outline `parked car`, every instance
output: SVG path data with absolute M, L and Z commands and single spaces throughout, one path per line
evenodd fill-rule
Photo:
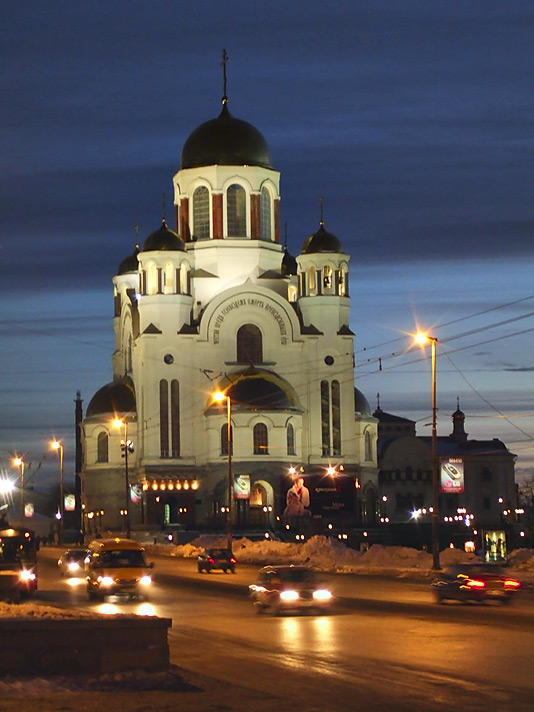
M 235 573 L 236 560 L 231 551 L 223 548 L 214 548 L 212 549 L 208 549 L 198 556 L 197 565 L 199 573 L 205 572 L 209 573 L 213 570 L 222 570 L 226 573 L 228 572 Z
M 510 603 L 520 589 L 521 583 L 507 572 L 503 567 L 489 563 L 467 563 L 453 566 L 447 569 L 437 578 L 431 584 L 435 600 L 439 603 L 445 600 L 458 600 L 464 602 L 483 602 L 491 600 L 497 600 L 504 604 Z
M 249 587 L 250 598 L 260 613 L 268 609 L 278 614 L 287 611 L 294 611 L 302 609 L 314 610 L 323 613 L 330 609 L 333 599 L 331 591 L 325 586 L 316 572 L 308 567 L 298 565 L 283 565 L 281 566 L 267 566 L 259 570 L 256 582 Z
M 85 560 L 89 554 L 89 550 L 81 548 L 71 548 L 63 552 L 57 561 L 61 576 L 78 577 L 85 577 Z

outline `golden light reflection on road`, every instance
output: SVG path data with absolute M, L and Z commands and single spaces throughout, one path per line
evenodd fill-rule
M 99 605 L 97 609 L 99 613 L 110 615 L 114 614 L 118 614 L 122 612 L 118 606 L 110 603 L 104 603 Z
M 155 607 L 152 604 L 144 602 L 134 606 L 128 605 L 128 607 L 122 607 L 113 603 L 106 602 L 101 604 L 97 607 L 97 612 L 108 615 L 121 614 L 129 614 L 145 616 L 155 616 L 157 615 Z
M 303 652 L 324 655 L 334 654 L 337 650 L 335 638 L 335 622 L 331 616 L 292 616 L 279 618 L 280 626 L 279 631 L 280 635 L 279 642 L 288 652 L 295 653 Z
M 85 584 L 86 582 L 85 578 L 73 577 L 67 579 L 67 583 L 69 586 L 74 588 L 79 586 Z

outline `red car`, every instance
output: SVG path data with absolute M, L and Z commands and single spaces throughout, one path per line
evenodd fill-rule
M 511 602 L 521 587 L 521 583 L 508 573 L 506 569 L 498 565 L 487 563 L 470 563 L 453 566 L 445 570 L 443 574 L 434 580 L 431 585 L 436 602 L 440 603 L 446 600 L 458 600 L 462 602 L 485 602 L 493 599 L 507 605 Z

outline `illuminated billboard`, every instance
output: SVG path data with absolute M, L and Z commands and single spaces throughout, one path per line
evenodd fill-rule
M 239 475 L 234 475 L 234 499 L 250 499 L 250 475 L 246 474 Z
M 464 490 L 464 462 L 462 457 L 445 457 L 440 459 L 440 481 L 442 493 L 462 493 Z

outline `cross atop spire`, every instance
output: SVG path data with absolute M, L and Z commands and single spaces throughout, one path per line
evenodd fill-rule
M 319 200 L 320 212 L 320 225 L 324 225 L 324 201 L 322 195 Z
M 227 91 L 227 80 L 226 65 L 228 60 L 228 56 L 225 49 L 223 49 L 221 66 L 223 67 L 223 91 L 222 104 L 224 105 L 228 102 Z

